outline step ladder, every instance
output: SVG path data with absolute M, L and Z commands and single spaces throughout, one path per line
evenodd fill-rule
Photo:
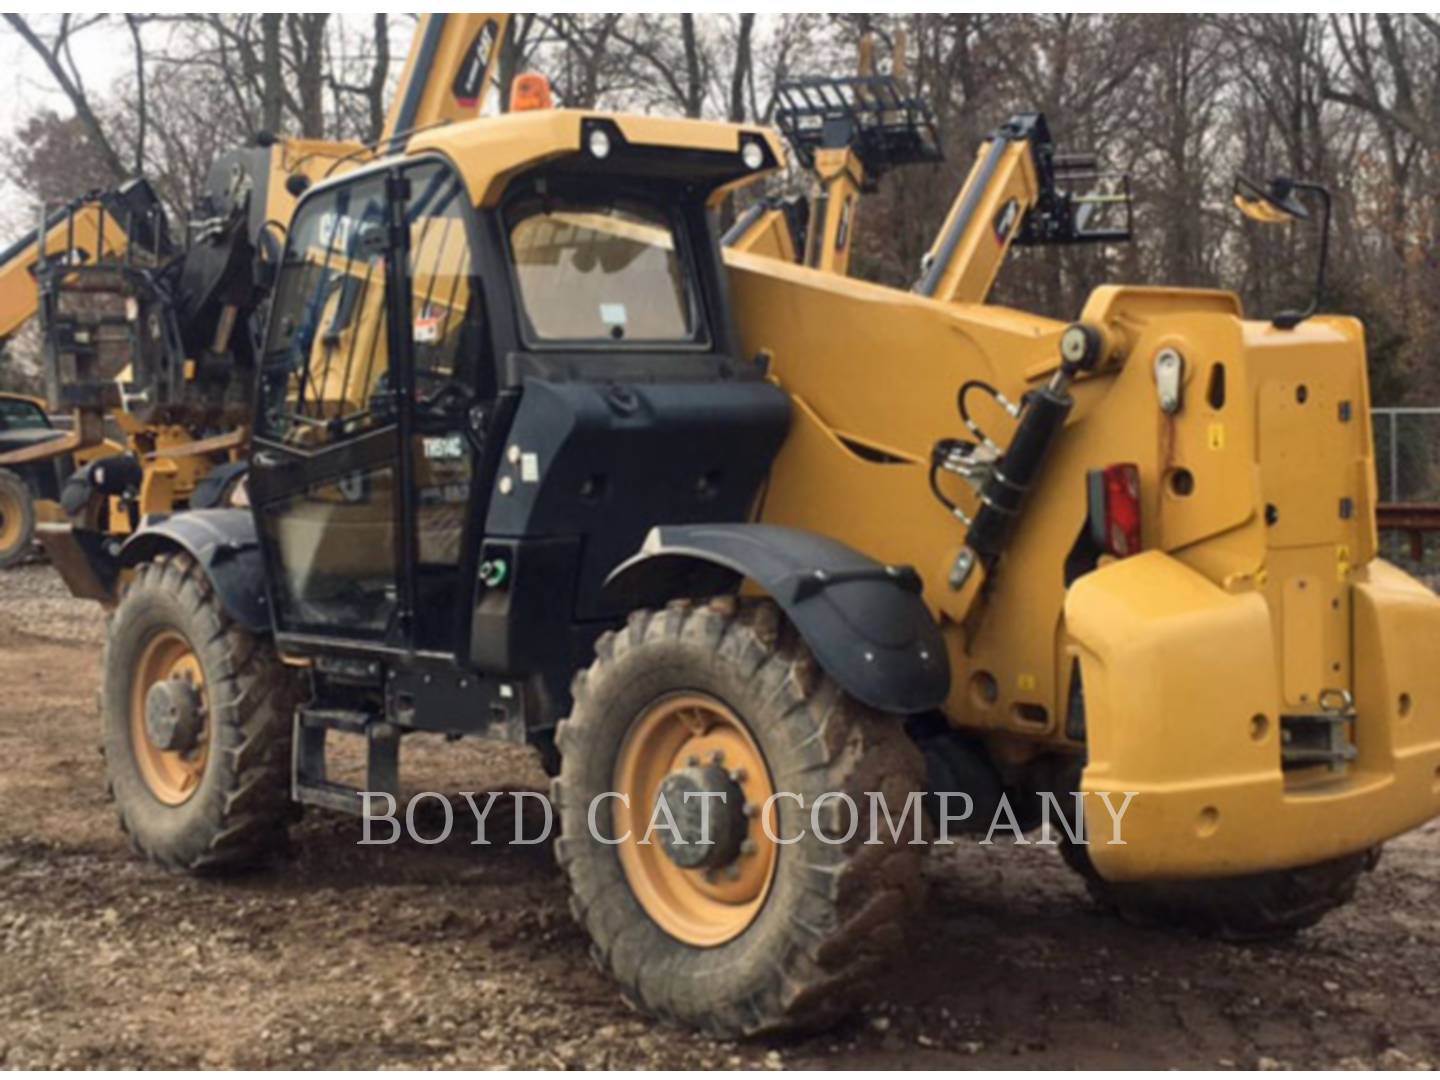
M 363 814 L 365 801 L 358 791 L 386 792 L 398 796 L 398 768 L 400 729 L 374 714 L 358 709 L 302 707 L 295 711 L 291 794 L 295 801 L 359 816 Z M 366 787 L 359 790 L 329 779 L 326 762 L 327 735 L 332 731 L 364 736 L 367 741 Z

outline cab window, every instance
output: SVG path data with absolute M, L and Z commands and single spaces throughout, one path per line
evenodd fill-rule
M 619 342 L 643 345 L 704 345 L 707 339 L 686 253 L 675 217 L 660 206 L 637 200 L 583 201 L 538 194 L 513 203 L 505 212 L 505 229 L 526 335 L 530 344 L 602 345 L 613 348 Z
M 384 178 L 377 175 L 355 181 L 309 200 L 297 216 L 288 240 L 265 352 L 260 434 L 298 448 L 318 447 L 395 421 L 389 365 L 383 242 L 385 223 Z M 422 402 L 455 381 L 477 389 L 484 381 L 477 370 L 481 337 L 481 307 L 467 225 L 470 212 L 463 184 L 443 162 L 426 162 L 408 168 L 411 308 L 417 396 Z
M 0 397 L 0 430 L 49 429 L 51 425 L 45 412 L 33 402 L 21 399 Z

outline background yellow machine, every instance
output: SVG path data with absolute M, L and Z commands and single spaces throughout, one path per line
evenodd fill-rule
M 86 595 L 103 595 L 114 583 L 95 579 L 86 565 L 149 516 L 192 505 L 217 505 L 231 498 L 242 470 L 254 384 L 254 344 L 295 200 L 311 183 L 356 167 L 380 152 L 400 149 L 414 131 L 478 116 L 493 78 L 507 14 L 425 15 L 420 24 L 378 146 L 263 136 L 255 146 L 223 154 L 213 167 L 206 193 L 177 237 L 150 186 L 142 178 L 57 208 L 41 207 L 39 227 L 0 255 L 0 344 L 38 313 L 43 334 L 49 408 L 74 417 L 63 436 L 0 449 L 0 469 L 29 476 L 39 469 L 82 467 L 64 492 L 27 485 L 40 513 L 11 514 L 13 559 L 26 553 L 36 516 L 56 524 L 68 517 L 79 532 L 72 535 L 60 524 L 48 530 L 61 571 Z
M 883 176 L 895 168 L 936 163 L 943 159 L 934 116 L 927 102 L 910 88 L 905 61 L 906 39 L 903 32 L 897 35 L 892 71 L 884 75 L 876 72 L 873 35 L 862 37 L 856 77 L 806 76 L 782 82 L 776 89 L 775 123 L 813 181 L 809 195 L 760 197 L 738 218 L 721 240 L 728 249 L 768 256 L 843 275 L 849 272 L 862 194 L 875 191 Z

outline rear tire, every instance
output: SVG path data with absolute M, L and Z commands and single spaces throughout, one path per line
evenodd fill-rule
M 870 980 L 902 951 L 906 930 L 922 903 L 920 848 L 892 840 L 882 824 L 879 844 L 868 844 L 867 792 L 883 792 L 895 814 L 911 792 L 924 791 L 924 765 L 900 721 L 854 702 L 819 670 L 808 650 L 770 603 L 743 605 L 724 597 L 707 605 L 675 604 L 661 612 L 637 611 L 624 630 L 601 637 L 594 664 L 575 678 L 573 714 L 558 727 L 562 772 L 551 789 L 562 827 L 556 853 L 571 885 L 573 914 L 591 936 L 593 961 L 619 983 L 628 1002 L 654 1015 L 724 1037 L 821 1026 L 846 1013 L 873 988 Z M 732 751 L 724 765 L 745 760 L 747 785 L 765 772 L 763 790 L 801 794 L 805 810 L 788 797 L 775 800 L 772 837 L 804 835 L 796 844 L 765 846 L 754 800 L 763 792 L 746 785 L 748 854 L 770 867 L 765 887 L 738 918 L 699 899 L 678 931 L 630 854 L 590 836 L 587 814 L 592 799 L 617 787 L 646 719 L 676 700 L 713 702 L 713 713 L 733 726 L 727 735 L 756 756 Z M 848 793 L 860 810 L 857 834 L 844 844 L 823 843 L 810 828 L 810 809 L 818 795 L 831 791 Z M 706 874 L 711 887 L 747 881 L 744 855 Z M 820 824 L 829 836 L 842 837 L 850 822 L 841 802 L 828 800 Z M 597 831 L 617 841 L 615 802 L 598 803 Z M 642 830 L 655 803 L 638 784 L 633 817 Z M 696 870 L 684 870 L 679 880 L 704 891 Z
M 216 872 L 247 866 L 282 848 L 290 811 L 291 726 L 302 685 L 294 672 L 280 663 L 269 640 L 243 629 L 225 613 L 207 575 L 191 557 L 176 552 L 139 566 L 110 621 L 104 653 L 103 744 L 110 790 L 116 802 L 121 826 L 137 852 L 158 863 L 193 872 Z M 189 684 L 204 728 L 188 750 L 165 750 L 150 738 L 143 715 L 148 689 L 156 683 L 171 680 Z
M 8 469 L 0 469 L 0 569 L 7 569 L 19 563 L 31 552 L 34 540 L 36 517 L 32 493 L 22 477 Z
M 1061 848 L 1067 864 L 1082 877 L 1095 903 L 1133 925 L 1181 930 L 1234 942 L 1254 942 L 1287 938 L 1319 922 L 1325 915 L 1352 900 L 1359 878 L 1378 861 L 1378 849 L 1301 867 L 1226 878 L 1168 882 L 1107 882 L 1096 873 L 1085 848 L 1066 842 Z

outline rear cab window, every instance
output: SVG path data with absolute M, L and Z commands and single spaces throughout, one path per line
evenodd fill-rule
M 522 331 L 530 347 L 708 347 L 710 340 L 703 309 L 696 291 L 693 265 L 678 216 L 660 205 L 635 198 L 585 199 L 536 194 L 513 201 L 504 211 L 504 230 L 519 302 Z

